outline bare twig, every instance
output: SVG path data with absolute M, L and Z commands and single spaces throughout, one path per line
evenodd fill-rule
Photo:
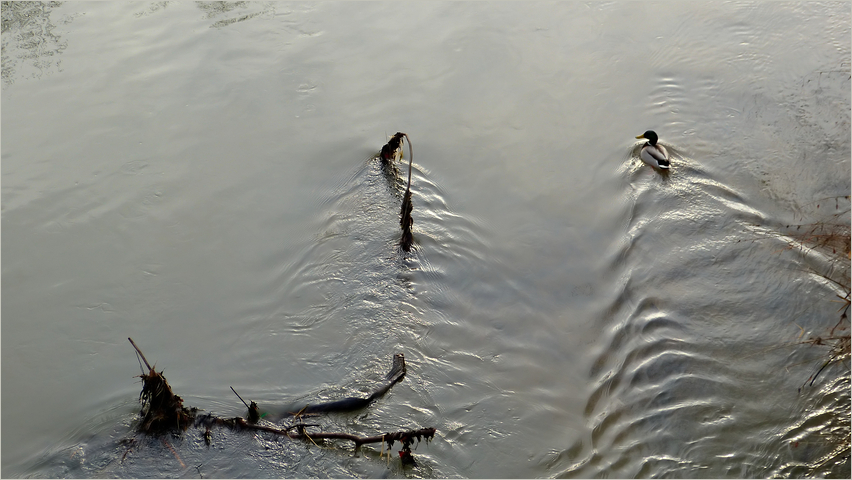
M 229 386 L 230 388 L 235 394 L 244 404 L 247 408 L 251 409 L 251 408 L 248 403 L 246 403 L 244 399 L 234 390 L 232 386 Z
M 128 337 L 128 339 L 149 370 L 152 370 L 153 368 L 146 359 L 144 355 L 139 348 L 132 339 L 132 338 Z
M 176 451 L 170 444 L 164 436 L 162 439 L 163 444 L 171 451 L 180 464 L 182 468 L 186 469 L 186 466 Z

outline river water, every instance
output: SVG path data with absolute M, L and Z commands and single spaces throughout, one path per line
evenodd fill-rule
M 801 476 L 833 446 L 814 435 L 849 408 L 848 362 L 833 365 L 799 390 L 825 359 L 825 349 L 796 343 L 829 329 L 839 318 L 836 287 L 811 271 L 827 260 L 788 248 L 783 228 L 847 210 L 850 190 L 850 3 L 710 2 L 356 2 L 284 3 L 168 2 L 2 3 L 2 475 L 47 477 L 740 477 Z M 166 441 L 136 436 L 140 368 L 127 338 L 131 336 L 187 404 L 226 418 L 246 414 L 229 385 L 267 411 L 365 393 L 380 382 L 394 352 L 405 352 L 407 378 L 365 411 L 317 418 L 323 429 L 364 435 L 434 426 L 436 438 L 417 447 L 415 469 L 381 457 L 378 444 L 353 454 L 349 443 L 310 444 L 217 429 L 209 447 L 196 429 Z M 396 131 L 407 132 L 413 144 L 414 249 L 408 255 L 398 249 L 401 186 L 373 158 Z M 672 152 L 672 171 L 664 177 L 639 161 L 637 134 L 653 128 Z M 849 463 L 821 471 L 848 478 Z

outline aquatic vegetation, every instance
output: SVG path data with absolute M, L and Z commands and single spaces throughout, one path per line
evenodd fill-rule
M 835 290 L 838 304 L 838 317 L 825 319 L 824 332 L 819 335 L 812 335 L 799 344 L 828 348 L 816 370 L 804 383 L 801 389 L 814 387 L 820 381 L 825 384 L 817 395 L 815 410 L 820 410 L 828 413 L 817 429 L 801 433 L 801 437 L 830 446 L 830 451 L 806 466 L 806 476 L 837 476 L 838 471 L 843 478 L 848 478 L 850 458 L 850 415 L 852 411 L 849 395 L 850 373 L 850 318 L 850 259 L 852 255 L 852 236 L 850 232 L 850 195 L 828 198 L 816 203 L 816 210 L 834 210 L 821 220 L 798 225 L 786 225 L 784 235 L 788 248 L 800 251 L 803 255 L 812 254 L 820 256 L 824 261 L 808 263 L 810 272 L 824 281 Z M 832 365 L 846 365 L 846 368 L 831 370 L 833 376 L 824 378 Z M 794 446 L 799 446 L 797 439 Z
M 850 209 L 848 203 L 849 195 L 830 198 L 816 204 L 817 209 L 826 208 L 826 202 L 834 204 L 834 211 L 826 219 L 811 223 L 786 227 L 788 247 L 805 252 L 815 252 L 825 257 L 827 269 L 819 272 L 813 264 L 809 264 L 812 273 L 821 278 L 834 287 L 840 306 L 838 310 L 839 316 L 825 335 L 813 336 L 804 342 L 816 346 L 829 346 L 828 358 L 810 380 L 811 387 L 822 371 L 830 365 L 850 359 L 850 330 L 849 326 L 850 292 L 850 259 L 852 255 L 850 227 L 849 220 Z M 835 320 L 829 319 L 829 323 Z
M 401 155 L 403 137 L 408 144 L 409 148 L 409 159 L 408 180 L 400 211 L 400 225 L 402 233 L 399 245 L 404 251 L 409 252 L 413 243 L 413 235 L 412 230 L 413 222 L 412 215 L 413 207 L 411 191 L 411 181 L 413 157 L 411 142 L 406 133 L 398 132 L 391 137 L 388 143 L 383 146 L 379 156 L 383 166 L 387 169 L 395 168 L 394 163 L 397 157 Z
M 141 373 L 143 385 L 139 398 L 142 404 L 142 420 L 139 426 L 139 432 L 153 434 L 176 430 L 186 430 L 194 420 L 197 409 L 184 407 L 182 398 L 174 394 L 162 371 L 158 372 L 150 365 L 132 339 L 129 339 L 142 361 L 148 369 L 148 373 Z

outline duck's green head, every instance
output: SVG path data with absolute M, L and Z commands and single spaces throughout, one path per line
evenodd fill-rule
M 641 135 L 636 137 L 638 139 L 647 139 L 651 145 L 655 145 L 656 144 L 658 140 L 658 136 L 654 131 L 650 130 L 648 130 Z

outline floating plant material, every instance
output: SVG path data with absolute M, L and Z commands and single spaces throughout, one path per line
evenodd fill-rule
M 401 134 L 405 136 L 409 149 L 409 161 L 408 180 L 406 190 L 401 207 L 400 218 L 400 224 L 402 231 L 402 235 L 400 241 L 400 246 L 404 251 L 409 252 L 413 243 L 413 236 L 412 229 L 413 223 L 412 212 L 413 208 L 411 190 L 410 191 L 411 183 L 413 156 L 412 146 L 410 140 L 406 134 Z
M 176 430 L 186 430 L 194 421 L 197 409 L 184 407 L 182 399 L 173 393 L 170 386 L 161 372 L 156 372 L 154 368 L 150 365 L 132 339 L 128 338 L 142 360 L 148 368 L 147 375 L 143 372 L 140 376 L 143 382 L 143 387 L 139 397 L 142 404 L 142 420 L 138 429 L 144 433 L 155 434 Z
M 140 397 L 143 407 L 141 412 L 142 418 L 139 429 L 142 433 L 151 434 L 173 433 L 186 431 L 190 426 L 204 429 L 202 436 L 207 445 L 211 445 L 214 426 L 225 427 L 235 431 L 265 432 L 296 440 L 311 441 L 330 439 L 353 441 L 356 449 L 364 444 L 387 442 L 389 447 L 396 441 L 400 441 L 403 446 L 400 456 L 403 465 L 415 465 L 410 446 L 413 440 L 432 439 L 437 429 L 431 428 L 395 432 L 365 437 L 339 432 L 308 431 L 309 428 L 319 428 L 320 424 L 307 424 L 302 422 L 302 416 L 310 407 L 305 407 L 295 416 L 297 423 L 279 427 L 265 420 L 260 424 L 262 417 L 255 402 L 248 403 L 231 387 L 234 392 L 248 409 L 248 420 L 239 417 L 231 418 L 221 418 L 211 414 L 197 415 L 198 409 L 184 407 L 182 399 L 173 393 L 162 372 L 156 372 L 132 339 L 128 338 L 141 360 L 148 368 L 149 373 L 140 375 L 143 380 L 143 387 Z M 387 383 L 376 390 L 366 399 L 352 398 L 317 405 L 312 413 L 343 411 L 350 411 L 352 406 L 365 407 L 374 400 L 385 393 L 405 376 L 406 370 L 403 353 L 393 355 L 392 367 L 386 376 Z M 164 443 L 183 466 L 179 453 L 163 438 Z M 122 457 L 122 461 L 132 449 L 130 447 Z
M 393 163 L 397 156 L 397 154 L 401 152 L 403 139 L 408 143 L 409 149 L 409 161 L 408 180 L 400 212 L 400 225 L 402 230 L 402 234 L 400 240 L 400 246 L 405 252 L 409 252 L 413 243 L 413 235 L 412 230 L 413 222 L 412 215 L 413 207 L 411 191 L 411 183 L 413 156 L 412 146 L 409 137 L 404 132 L 396 132 L 381 150 L 380 157 L 383 167 L 387 168 L 394 167 L 394 177 L 398 174 Z
M 411 192 L 407 189 L 402 202 L 400 217 L 400 224 L 402 231 L 400 242 L 400 246 L 404 251 L 409 252 L 413 243 L 413 235 L 412 231 L 413 221 L 411 214 L 412 214 L 413 206 L 411 199 Z
M 417 466 L 411 450 L 411 445 L 416 438 L 418 445 L 422 437 L 428 442 L 434 437 L 435 429 L 422 429 L 422 430 L 403 432 L 398 432 L 394 434 L 386 434 L 384 438 L 389 450 L 393 447 L 394 441 L 397 440 L 402 444 L 402 449 L 398 452 L 403 465 Z
M 408 136 L 404 133 L 398 132 L 392 136 L 388 143 L 383 146 L 380 155 L 383 164 L 392 163 L 396 158 L 397 153 L 401 151 L 403 138 Z

